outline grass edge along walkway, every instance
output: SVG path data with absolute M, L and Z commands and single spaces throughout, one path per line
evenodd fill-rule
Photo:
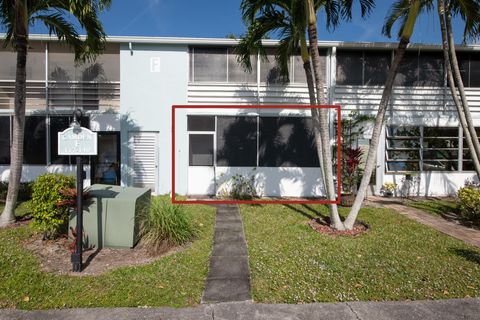
M 394 198 L 388 198 L 373 196 L 367 198 L 368 203 L 381 206 L 392 209 L 409 218 L 443 233 L 465 242 L 467 244 L 480 248 L 480 231 L 446 220 L 423 211 L 403 204 Z

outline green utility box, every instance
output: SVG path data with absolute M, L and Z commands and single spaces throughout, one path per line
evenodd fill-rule
M 95 184 L 87 189 L 91 198 L 84 205 L 83 217 L 84 237 L 85 246 L 93 246 L 98 249 L 106 247 L 123 248 L 131 248 L 135 246 L 139 239 L 139 230 L 140 218 L 142 214 L 149 210 L 151 193 L 150 189 L 142 188 L 125 187 L 99 184 Z M 69 226 L 75 229 L 76 225 L 76 211 L 70 215 Z

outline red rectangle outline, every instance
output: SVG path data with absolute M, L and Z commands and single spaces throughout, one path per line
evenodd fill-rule
M 340 204 L 341 190 L 341 124 L 341 109 L 340 105 L 172 105 L 172 178 L 171 202 L 175 204 Z M 337 112 L 337 169 L 337 198 L 335 201 L 331 200 L 249 200 L 177 200 L 175 197 L 175 113 L 176 109 L 240 109 L 301 109 L 322 108 L 335 109 Z

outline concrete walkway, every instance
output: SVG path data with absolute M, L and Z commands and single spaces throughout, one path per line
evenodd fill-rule
M 480 299 L 453 299 L 451 300 L 401 302 L 360 302 L 338 303 L 319 303 L 298 305 L 276 304 L 257 304 L 250 302 L 235 302 L 207 305 L 203 305 L 193 308 L 176 309 L 170 308 L 120 308 L 110 309 L 104 308 L 37 311 L 0 310 L 0 320 L 58 320 L 62 319 L 77 320 L 135 320 L 139 319 L 150 320 L 171 320 L 175 319 L 190 320 L 279 320 L 284 319 L 307 320 L 373 320 L 377 319 L 388 320 L 460 320 L 479 319 L 480 309 Z
M 470 245 L 475 246 L 480 248 L 480 231 L 460 225 L 425 212 L 421 210 L 406 206 L 402 204 L 401 200 L 394 198 L 389 198 L 373 196 L 370 196 L 365 203 L 373 206 L 394 209 L 399 213 L 406 216 L 411 219 L 428 226 L 434 229 L 458 239 L 461 240 Z
M 250 276 L 248 260 L 248 252 L 239 207 L 235 205 L 218 205 L 217 209 L 214 240 L 212 254 L 210 258 L 210 263 L 209 272 L 206 280 L 204 293 L 202 299 L 202 303 L 230 302 L 235 301 L 247 301 L 251 300 L 250 287 Z

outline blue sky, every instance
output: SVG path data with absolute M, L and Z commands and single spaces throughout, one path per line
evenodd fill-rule
M 111 9 L 104 13 L 101 17 L 108 35 L 145 36 L 208 37 L 224 37 L 228 34 L 240 35 L 245 32 L 245 27 L 241 20 L 239 6 L 241 0 L 212 0 L 206 1 L 192 0 L 188 1 L 170 0 L 114 0 Z M 393 1 L 389 0 L 377 0 L 376 8 L 366 20 L 359 18 L 359 9 L 355 10 L 353 21 L 345 22 L 332 33 L 320 29 L 319 40 L 358 41 L 395 41 L 395 38 L 389 39 L 381 35 L 381 29 L 388 9 Z M 440 43 L 440 35 L 438 31 L 438 20 L 434 11 L 420 17 L 412 42 L 431 43 Z M 460 23 L 456 22 L 455 28 L 458 41 L 462 31 Z M 45 33 L 45 29 L 37 26 L 32 29 L 31 33 Z M 319 20 L 319 29 L 324 21 L 320 13 Z

